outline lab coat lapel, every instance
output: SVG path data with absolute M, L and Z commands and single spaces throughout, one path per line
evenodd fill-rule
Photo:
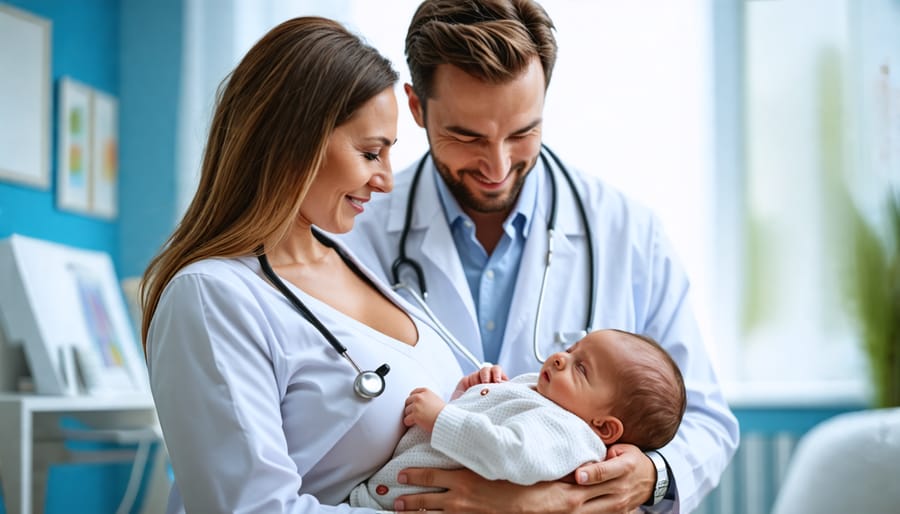
M 483 352 L 472 296 L 442 208 L 435 183 L 434 169 L 430 159 L 422 173 L 417 188 L 407 252 L 409 256 L 420 261 L 425 274 L 429 297 L 428 305 L 448 330 L 477 357 L 482 358 Z M 402 219 L 398 221 L 399 212 L 394 212 L 389 223 L 390 227 L 399 226 L 402 230 Z

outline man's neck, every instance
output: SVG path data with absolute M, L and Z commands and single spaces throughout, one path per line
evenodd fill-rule
M 488 255 L 491 255 L 499 242 L 504 232 L 503 225 L 510 212 L 483 213 L 466 211 L 475 224 L 476 228 L 476 237 Z

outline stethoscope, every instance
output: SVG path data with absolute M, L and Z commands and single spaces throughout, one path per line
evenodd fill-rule
M 390 367 L 386 362 L 373 371 L 363 371 L 349 355 L 346 347 L 341 344 L 333 334 L 286 285 L 275 273 L 271 267 L 265 254 L 260 250 L 258 259 L 264 274 L 269 280 L 302 315 L 307 320 L 321 333 L 341 357 L 345 358 L 358 373 L 354 381 L 354 391 L 360 398 L 367 399 L 375 398 L 382 394 L 385 388 L 384 376 L 390 371 Z M 314 235 L 324 244 L 330 248 L 334 249 L 355 274 L 377 289 L 368 277 L 329 239 L 314 230 Z
M 584 337 L 593 325 L 593 307 L 596 300 L 594 250 L 591 236 L 592 232 L 583 201 L 569 172 L 557 155 L 548 147 L 542 143 L 541 159 L 548 173 L 551 187 L 551 208 L 547 223 L 548 245 L 537 305 L 533 336 L 533 348 L 534 356 L 540 364 L 547 359 L 541 354 L 538 341 L 540 324 L 546 287 L 552 260 L 557 210 L 558 193 L 555 175 L 545 153 L 550 156 L 565 178 L 575 198 L 586 234 L 589 269 L 589 290 L 586 308 L 584 330 L 572 332 L 555 332 L 553 343 L 565 347 Z M 426 152 L 419 162 L 412 180 L 406 207 L 405 220 L 399 243 L 398 257 L 392 264 L 392 287 L 395 291 L 404 289 L 438 327 L 443 332 L 442 337 L 446 340 L 452 342 L 455 349 L 478 367 L 484 366 L 475 356 L 451 336 L 427 305 L 427 291 L 423 268 L 419 262 L 406 255 L 406 243 L 410 230 L 415 197 L 419 180 L 430 152 Z M 400 280 L 400 271 L 403 266 L 408 266 L 413 270 L 421 294 L 417 293 L 412 287 Z

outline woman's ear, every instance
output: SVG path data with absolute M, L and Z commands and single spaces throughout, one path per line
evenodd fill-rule
M 416 122 L 421 128 L 425 128 L 423 108 L 421 101 L 415 92 L 412 85 L 409 83 L 404 83 L 404 90 L 407 96 L 409 109 Z
M 592 427 L 607 447 L 620 439 L 624 431 L 623 423 L 617 417 L 607 415 L 594 418 L 591 423 Z

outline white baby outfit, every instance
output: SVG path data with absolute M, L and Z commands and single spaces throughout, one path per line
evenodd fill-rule
M 533 390 L 539 374 L 529 372 L 504 383 L 481 384 L 471 387 L 459 398 L 447 404 L 438 417 L 430 435 L 418 426 L 411 427 L 401 439 L 391 460 L 368 480 L 355 488 L 350 495 L 350 505 L 380 509 L 391 509 L 397 496 L 435 490 L 396 483 L 398 471 L 408 467 L 431 467 L 449 469 L 465 467 L 488 479 L 501 479 L 524 485 L 563 477 L 585 462 L 602 460 L 606 454 L 606 447 L 599 437 L 585 421 Z

